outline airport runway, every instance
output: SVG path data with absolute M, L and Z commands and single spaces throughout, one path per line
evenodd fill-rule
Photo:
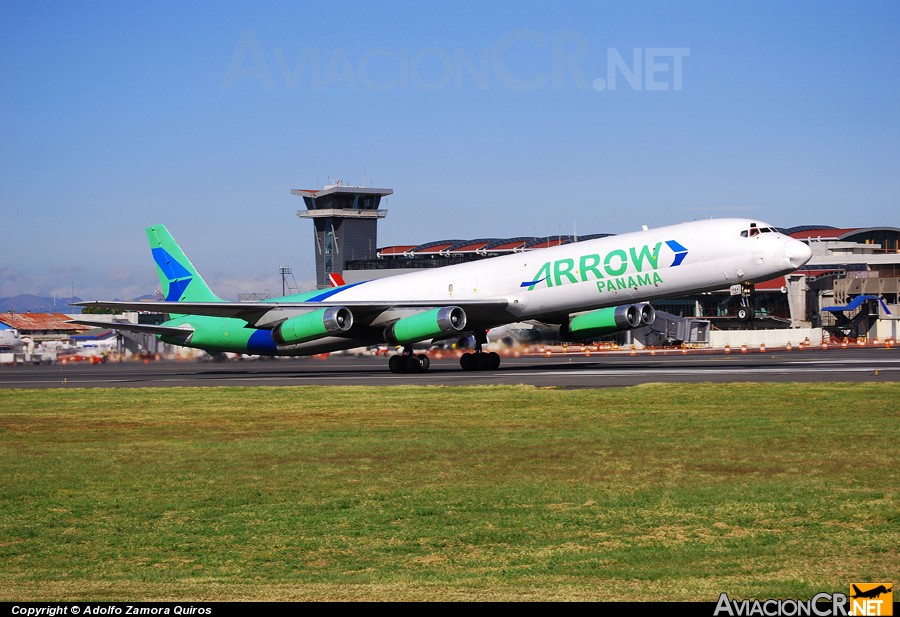
M 640 354 L 631 356 L 626 352 L 593 353 L 589 358 L 578 354 L 538 357 L 504 358 L 500 370 L 483 372 L 463 372 L 454 356 L 433 360 L 429 373 L 415 375 L 393 374 L 387 370 L 387 357 L 356 357 L 306 358 L 218 363 L 206 362 L 159 362 L 146 365 L 133 362 L 94 365 L 82 364 L 0 367 L 0 388 L 147 387 L 194 386 L 381 385 L 417 384 L 422 385 L 524 384 L 572 388 L 614 387 L 657 382 L 701 383 L 754 382 L 900 382 L 900 349 L 843 349 L 736 353 Z

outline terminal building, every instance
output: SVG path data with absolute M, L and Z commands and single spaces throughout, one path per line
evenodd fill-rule
M 713 330 L 814 328 L 836 337 L 896 338 L 900 313 L 900 227 L 837 228 L 823 225 L 809 225 L 778 230 L 810 245 L 814 256 L 804 268 L 788 275 L 756 284 L 750 299 L 750 322 L 738 316 L 741 298 L 729 288 L 682 298 L 670 298 L 652 302 L 657 310 L 676 319 L 708 321 Z M 291 193 L 303 197 L 307 208 L 297 212 L 299 217 L 313 219 L 318 287 L 329 287 L 331 274 L 340 275 L 339 280 L 351 283 L 408 272 L 415 269 L 438 267 L 609 236 L 608 232 L 579 236 L 520 237 L 436 240 L 432 242 L 379 247 L 377 243 L 377 222 L 388 214 L 380 205 L 382 197 L 392 194 L 393 190 L 346 186 L 337 183 L 320 190 L 295 190 Z

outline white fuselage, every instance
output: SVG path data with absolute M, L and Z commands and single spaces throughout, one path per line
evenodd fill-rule
M 560 323 L 572 314 L 605 307 L 726 288 L 738 283 L 761 281 L 793 271 L 806 263 L 812 255 L 808 245 L 777 232 L 766 223 L 745 219 L 712 219 L 657 228 L 438 268 L 424 270 L 373 280 L 338 290 L 327 299 L 330 303 L 401 302 L 411 302 L 438 307 L 502 300 L 507 308 L 486 313 L 470 312 L 469 326 L 484 329 L 531 319 Z M 354 342 L 332 336 L 292 348 L 301 354 L 348 347 Z M 397 311 L 388 311 L 368 325 L 380 327 L 397 318 Z
M 347 289 L 330 297 L 330 301 L 361 301 L 389 298 L 396 301 L 424 301 L 439 306 L 476 300 L 503 299 L 509 303 L 510 312 L 520 318 L 535 318 L 545 314 L 571 313 L 621 304 L 727 287 L 736 283 L 763 280 L 795 270 L 808 261 L 811 252 L 805 244 L 779 233 L 768 232 L 745 238 L 740 235 L 753 221 L 741 219 L 721 219 L 686 223 L 439 268 L 419 271 L 370 281 Z M 521 284 L 540 278 L 546 272 L 550 278 L 530 287 Z M 685 251 L 676 251 L 669 244 L 671 240 Z M 650 257 L 658 245 L 655 266 Z M 566 271 L 567 260 L 574 266 Z M 679 261 L 677 252 L 684 253 Z
M 8 351 L 17 350 L 23 347 L 24 341 L 21 339 L 17 330 L 9 328 L 0 329 L 0 350 Z

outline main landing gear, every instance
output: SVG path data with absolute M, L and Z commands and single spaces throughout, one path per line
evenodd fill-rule
M 406 347 L 401 355 L 392 356 L 389 361 L 389 368 L 392 373 L 423 373 L 428 371 L 430 367 L 430 358 L 425 354 L 415 354 L 411 347 Z
M 465 371 L 472 371 L 495 370 L 499 368 L 501 359 L 499 355 L 495 352 L 485 352 L 481 349 L 487 341 L 486 331 L 475 331 L 475 349 L 474 353 L 467 352 L 460 357 L 460 367 Z
M 486 331 L 475 332 L 475 351 L 463 354 L 460 359 L 460 366 L 465 371 L 476 371 L 495 370 L 499 368 L 501 361 L 499 354 L 492 352 L 483 352 L 483 346 L 487 341 Z M 415 354 L 411 346 L 407 346 L 401 354 L 390 357 L 389 362 L 389 368 L 392 373 L 399 374 L 412 374 L 428 372 L 430 366 L 429 357 L 425 354 Z
M 477 351 L 473 353 L 469 352 L 462 355 L 460 359 L 461 368 L 465 371 L 474 371 L 495 370 L 499 368 L 501 359 L 499 355 L 495 352 L 485 352 Z

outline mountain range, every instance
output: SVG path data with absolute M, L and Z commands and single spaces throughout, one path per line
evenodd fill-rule
M 73 302 L 81 301 L 80 297 L 43 297 L 31 294 L 21 294 L 14 296 L 0 298 L 0 312 L 6 312 L 25 313 L 30 312 L 43 313 L 50 312 L 54 313 L 79 314 L 83 311 L 80 307 L 68 306 Z M 145 300 L 156 300 L 156 295 L 148 294 L 134 299 L 138 301 Z

